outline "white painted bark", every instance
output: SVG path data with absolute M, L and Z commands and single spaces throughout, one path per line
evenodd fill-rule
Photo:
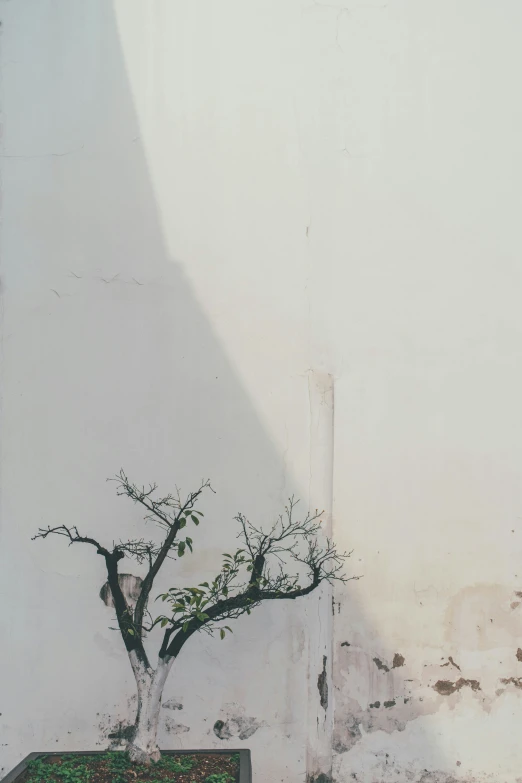
M 173 657 L 159 658 L 156 670 L 146 667 L 139 659 L 135 651 L 130 651 L 129 656 L 136 681 L 138 694 L 138 707 L 133 738 L 128 747 L 129 756 L 134 763 L 149 763 L 160 760 L 161 755 L 157 743 L 157 736 L 163 689 L 174 659 Z

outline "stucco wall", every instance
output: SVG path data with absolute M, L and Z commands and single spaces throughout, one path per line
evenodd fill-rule
M 103 562 L 93 553 L 56 541 L 30 542 L 37 527 L 67 521 L 109 542 L 139 529 L 141 515 L 104 481 L 122 466 L 135 480 L 188 489 L 208 475 L 218 493 L 208 500 L 194 555 L 182 563 L 181 578 L 207 577 L 236 532 L 232 518 L 239 509 L 258 521 L 273 517 L 291 493 L 322 507 L 340 545 L 354 550 L 349 568 L 363 579 L 291 606 L 262 607 L 223 642 L 196 638 L 171 675 L 164 698 L 184 709 L 163 709 L 162 746 L 252 747 L 256 780 L 291 782 L 323 774 L 339 781 L 514 782 L 521 777 L 522 685 L 522 518 L 520 177 L 522 5 L 516 0 L 333 0 L 326 4 L 304 0 L 1 0 L 2 147 L 2 395 L 0 584 L 3 608 L 0 697 L 0 768 L 7 770 L 33 749 L 105 747 L 133 715 L 133 677 L 99 591 L 104 581 Z M 222 741 L 212 729 L 217 720 L 228 722 L 233 738 Z

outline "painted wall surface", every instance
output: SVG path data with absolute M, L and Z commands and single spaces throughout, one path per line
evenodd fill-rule
M 323 509 L 340 546 L 353 549 L 349 572 L 364 578 L 289 606 L 266 606 L 236 623 L 234 636 L 221 642 L 204 637 L 192 640 L 167 683 L 160 739 L 163 747 L 251 747 L 258 783 L 310 780 L 373 783 L 403 780 L 422 783 L 514 783 L 522 778 L 522 435 L 521 180 L 522 95 L 520 91 L 522 4 L 517 0 L 86 0 L 1 0 L 2 221 L 1 230 L 2 338 L 0 590 L 2 598 L 0 768 L 6 771 L 32 750 L 107 747 L 133 717 L 134 682 L 126 657 L 99 592 L 105 578 L 101 557 L 60 541 L 30 542 L 37 527 L 68 522 L 109 543 L 141 530 L 141 515 L 104 480 L 123 467 L 134 480 L 190 490 L 207 475 L 218 492 L 205 503 L 207 524 L 198 528 L 193 556 L 182 561 L 177 579 L 212 577 L 218 557 L 235 540 L 234 514 L 241 510 L 257 522 L 273 519 L 291 493 Z M 225 722 L 232 737 L 221 740 L 212 727 Z

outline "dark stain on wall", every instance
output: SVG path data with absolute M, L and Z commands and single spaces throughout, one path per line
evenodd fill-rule
M 183 708 L 183 704 L 179 702 L 178 702 L 174 699 L 170 699 L 162 704 L 162 707 L 166 709 L 175 710 L 182 710 Z
M 320 702 L 322 707 L 326 712 L 328 705 L 328 688 L 326 668 L 327 660 L 327 656 L 323 656 L 323 667 L 322 672 L 318 675 L 317 686 L 319 691 L 320 697 Z
M 212 728 L 214 732 L 217 737 L 223 740 L 231 738 L 231 733 L 227 723 L 221 720 L 217 720 Z
M 389 672 L 390 670 L 388 666 L 382 662 L 379 658 L 375 657 L 374 659 L 373 657 L 373 661 L 379 670 L 381 670 L 385 672 Z
M 405 658 L 399 653 L 395 653 L 393 660 L 392 668 L 398 668 L 404 666 L 405 662 Z
M 324 773 L 320 773 L 317 775 L 307 775 L 306 783 L 332 783 L 332 777 Z
M 116 740 L 120 743 L 131 740 L 133 735 L 134 726 L 120 723 L 116 729 L 116 730 L 108 734 L 108 738 L 112 740 Z
M 255 718 L 246 716 L 239 714 L 232 714 L 224 721 L 220 719 L 215 722 L 213 728 L 213 732 L 219 739 L 226 740 L 235 737 L 241 740 L 246 740 L 255 733 L 258 729 L 264 725 Z

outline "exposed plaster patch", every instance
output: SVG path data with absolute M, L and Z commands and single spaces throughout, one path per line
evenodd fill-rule
M 398 668 L 404 666 L 405 662 L 405 658 L 399 653 L 395 653 L 393 660 L 392 667 L 393 668 Z
M 120 586 L 125 597 L 130 606 L 135 606 L 141 591 L 142 579 L 131 574 L 120 574 L 118 578 Z M 109 607 L 114 608 L 114 604 L 111 591 L 107 581 L 102 587 L 99 594 L 102 601 Z
M 480 690 L 480 683 L 476 680 L 460 678 L 455 683 L 448 680 L 439 680 L 433 685 L 433 689 L 442 696 L 448 696 L 458 691 L 465 686 L 469 687 L 474 691 Z
M 520 648 L 518 648 L 516 655 L 517 660 L 522 662 L 522 649 Z
M 390 710 L 396 703 L 395 699 L 383 703 L 389 709 L 380 709 L 381 702 L 377 701 L 363 709 L 355 699 L 347 697 L 339 707 L 334 725 L 333 744 L 334 752 L 343 753 L 350 751 L 362 738 L 363 734 L 375 731 L 383 731 L 390 733 L 397 731 L 403 731 L 406 727 L 406 722 L 400 715 L 396 715 L 396 710 Z M 413 714 L 410 719 L 414 718 Z
M 452 710 L 456 708 L 462 699 L 462 689 L 471 691 L 475 698 L 480 698 L 482 708 L 487 710 L 491 702 L 482 693 L 482 687 L 478 680 L 460 678 L 455 680 L 439 680 L 435 686 L 436 679 L 428 668 L 423 668 L 421 679 L 404 678 L 405 666 L 395 667 L 355 646 L 346 650 L 333 672 L 336 705 L 332 747 L 337 754 L 347 753 L 368 733 L 382 731 L 389 734 L 404 730 L 408 723 L 424 716 L 436 714 L 442 707 L 441 695 L 449 697 L 444 703 Z M 364 683 L 363 697 L 353 698 L 353 694 L 361 692 L 360 681 Z M 448 665 L 457 668 L 458 664 L 453 658 Z M 438 666 L 431 669 L 439 672 Z

